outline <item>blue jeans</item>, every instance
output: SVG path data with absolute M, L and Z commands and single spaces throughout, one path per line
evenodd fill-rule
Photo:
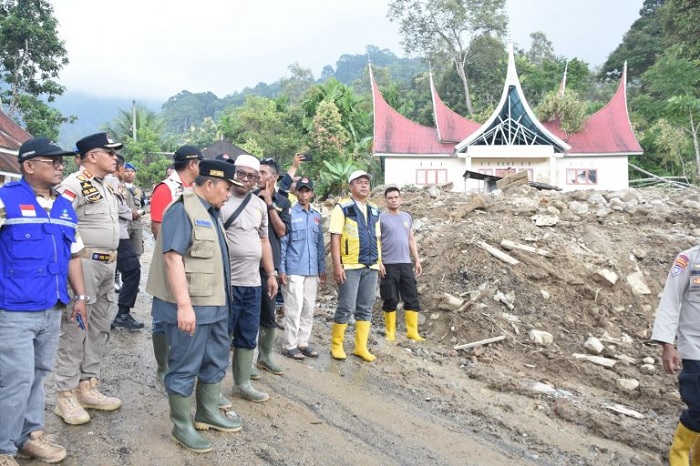
M 349 322 L 352 315 L 354 314 L 357 321 L 371 321 L 372 313 L 372 308 L 375 301 L 378 275 L 378 271 L 365 267 L 360 269 L 345 270 L 346 280 L 339 288 L 338 304 L 333 321 L 339 324 L 345 324 Z
M 232 297 L 231 312 L 229 320 L 229 329 L 230 333 L 233 337 L 233 346 L 237 348 L 251 349 L 255 349 L 257 336 L 260 323 L 260 311 L 262 287 L 232 286 Z
M 32 312 L 13 312 L 0 310 L 0 454 L 13 454 L 24 445 L 32 432 L 44 430 L 45 414 L 44 379 L 52 370 L 57 350 L 61 319 L 61 306 L 42 311 Z

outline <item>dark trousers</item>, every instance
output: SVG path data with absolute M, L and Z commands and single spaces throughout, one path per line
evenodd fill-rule
M 262 270 L 260 270 L 260 274 L 262 286 L 261 294 L 260 315 L 260 326 L 267 328 L 276 328 L 276 296 L 270 297 L 266 291 L 268 275 Z
M 139 286 L 141 274 L 139 257 L 136 253 L 130 240 L 128 239 L 120 239 L 118 248 L 117 265 L 117 270 L 121 273 L 123 285 L 119 293 L 118 302 L 118 314 L 124 314 L 129 313 L 130 309 L 134 307 L 139 290 Z
M 222 382 L 229 364 L 229 353 L 230 341 L 227 332 L 227 323 L 226 319 L 209 324 L 196 324 L 194 336 L 179 330 L 176 324 L 163 323 L 170 346 L 170 351 L 168 357 L 169 370 L 165 377 L 165 386 L 167 394 L 175 394 L 186 397 L 191 396 L 197 379 L 205 384 L 213 384 Z
M 385 264 L 386 276 L 380 280 L 380 295 L 383 301 L 382 309 L 385 311 L 395 311 L 400 300 L 403 301 L 405 310 L 420 311 L 415 275 L 412 264 L 408 263 L 406 264 Z
M 231 310 L 229 318 L 229 331 L 233 338 L 233 346 L 237 348 L 252 349 L 256 348 L 256 342 L 260 320 L 261 287 L 232 286 L 232 297 Z
M 682 412 L 680 416 L 680 422 L 689 429 L 695 432 L 700 432 L 700 361 L 683 359 L 682 362 L 682 369 L 678 377 L 679 383 L 679 391 L 683 402 L 687 405 L 687 409 Z

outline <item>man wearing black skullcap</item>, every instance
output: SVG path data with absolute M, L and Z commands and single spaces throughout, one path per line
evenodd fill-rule
M 164 382 L 170 405 L 170 417 L 174 425 L 172 434 L 176 441 L 188 449 L 197 452 L 206 452 L 212 449 L 211 443 L 194 429 L 212 429 L 234 433 L 242 428 L 238 419 L 230 419 L 219 410 L 220 385 L 228 368 L 230 340 L 228 330 L 228 318 L 230 299 L 230 270 L 228 248 L 218 211 L 230 196 L 230 189 L 234 182 L 236 166 L 222 161 L 204 160 L 199 163 L 200 175 L 196 178 L 193 188 L 186 190 L 173 201 L 163 215 L 162 227 L 155 246 L 147 287 L 147 291 L 153 295 L 152 315 L 164 326 L 170 348 L 169 367 Z M 190 405 L 193 390 L 196 398 L 196 413 L 193 421 Z

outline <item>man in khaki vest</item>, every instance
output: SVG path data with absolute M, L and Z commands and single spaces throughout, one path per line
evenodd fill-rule
M 104 183 L 105 176 L 115 171 L 117 166 L 117 151 L 124 145 L 109 140 L 106 133 L 96 133 L 80 139 L 76 144 L 81 159 L 80 170 L 68 176 L 55 190 L 72 203 L 78 217 L 78 231 L 85 245 L 81 258 L 86 291 L 88 296 L 88 314 L 85 329 L 78 328 L 75 323 L 63 318 L 55 369 L 55 380 L 58 393 L 55 413 L 67 423 L 72 425 L 88 423 L 90 418 L 85 408 L 109 411 L 118 409 L 122 403 L 118 398 L 105 396 L 97 389 L 104 350 L 110 337 L 111 313 L 110 305 L 114 300 L 114 278 L 119 237 L 118 206 L 111 184 Z
M 228 330 L 230 268 L 228 258 L 228 249 L 218 211 L 230 196 L 230 189 L 235 179 L 235 167 L 229 163 L 213 160 L 202 160 L 199 165 L 200 174 L 196 179 L 192 190 L 186 190 L 166 209 L 154 251 L 147 289 L 153 296 L 152 315 L 163 325 L 170 349 L 168 371 L 165 375 L 164 384 L 169 397 L 170 417 L 174 425 L 172 432 L 174 439 L 186 448 L 196 452 L 206 452 L 212 449 L 211 442 L 198 434 L 197 429 L 233 432 L 241 430 L 241 423 L 236 419 L 230 419 L 221 413 L 218 406 L 220 387 L 228 366 L 230 340 Z M 193 420 L 189 401 L 196 385 L 196 413 Z

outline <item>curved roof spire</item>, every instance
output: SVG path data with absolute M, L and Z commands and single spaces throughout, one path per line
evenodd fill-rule
M 430 71 L 430 87 L 432 98 L 435 124 L 437 130 L 438 140 L 443 143 L 449 142 L 454 143 L 459 142 L 473 133 L 478 130 L 481 125 L 458 114 L 445 105 L 439 96 L 435 88 L 432 71 Z
M 569 145 L 551 132 L 538 120 L 529 106 L 522 90 L 515 66 L 513 44 L 508 43 L 508 69 L 503 91 L 499 104 L 489 119 L 478 130 L 454 147 L 456 152 L 464 152 L 469 145 L 549 145 L 554 147 L 555 152 L 565 152 L 570 149 Z

